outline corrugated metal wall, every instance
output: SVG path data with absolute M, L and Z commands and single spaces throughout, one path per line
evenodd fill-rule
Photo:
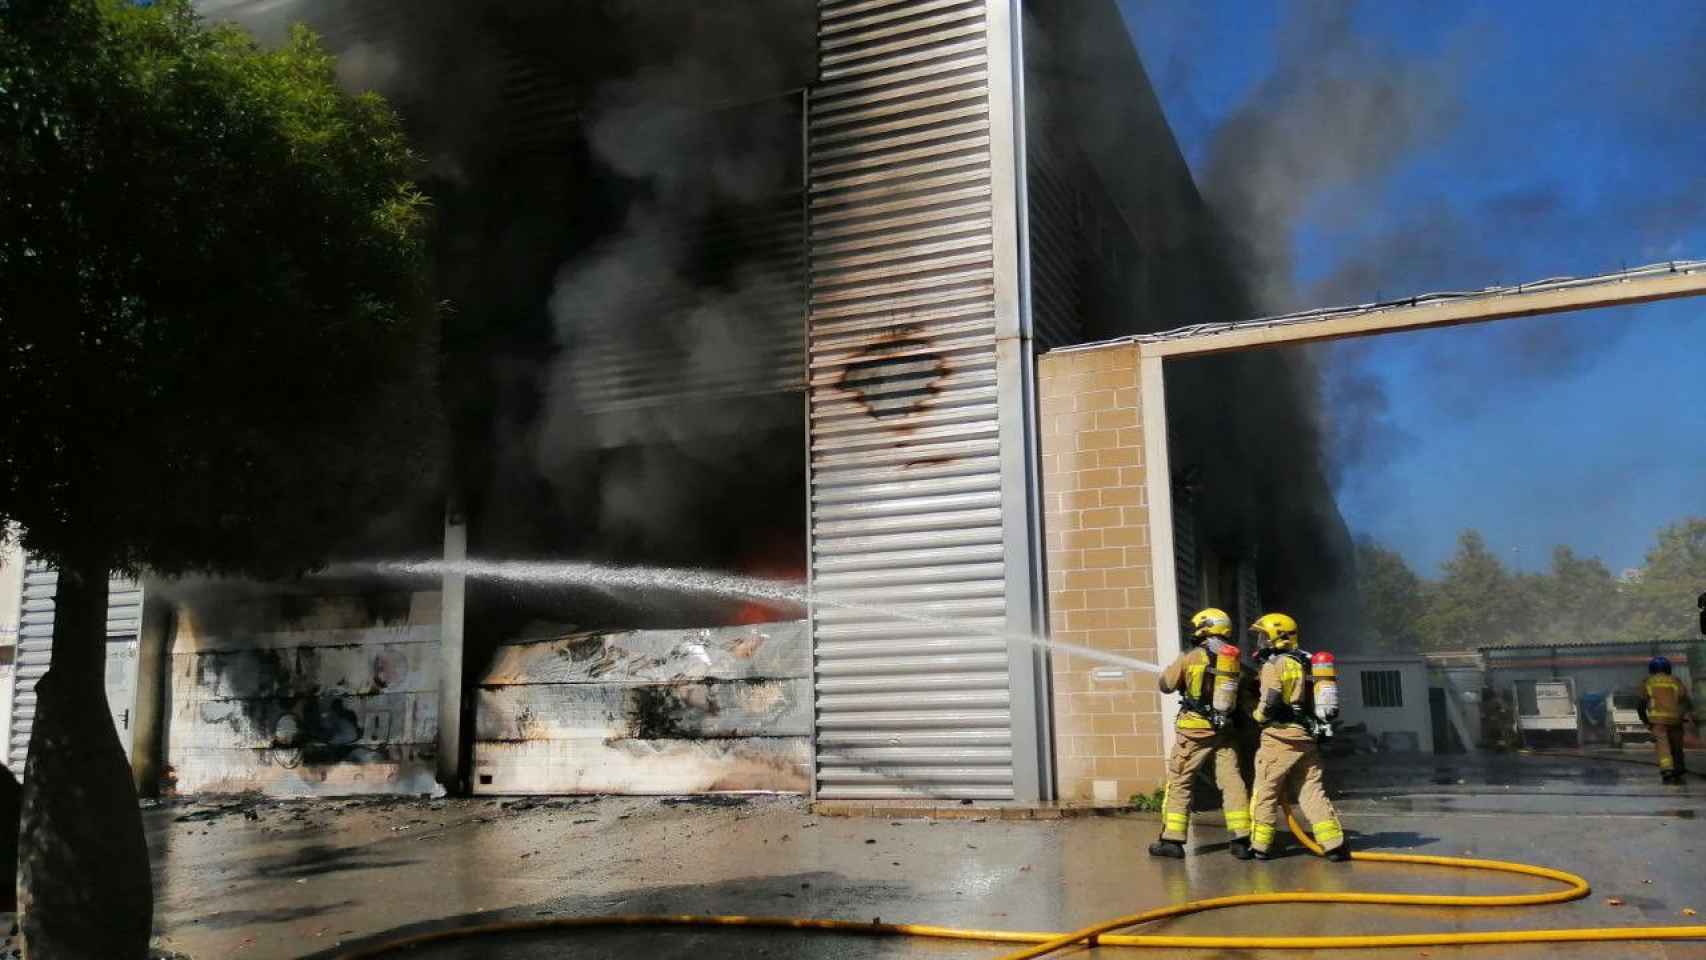
M 680 247 L 700 253 L 703 262 L 664 272 L 668 281 L 627 291 L 620 313 L 612 314 L 606 302 L 563 302 L 563 326 L 572 333 L 566 357 L 576 408 L 593 418 L 637 410 L 671 409 L 680 403 L 713 403 L 733 397 L 783 393 L 803 389 L 803 327 L 801 309 L 804 267 L 801 196 L 795 193 L 683 225 L 681 234 L 656 237 L 652 261 L 665 264 L 681 257 Z M 703 339 L 708 328 L 724 339 L 708 348 Z M 624 253 L 635 257 L 646 251 L 629 248 Z
M 1085 311 L 1083 288 L 1086 254 L 1083 233 L 1085 223 L 1083 194 L 1073 184 L 1088 175 L 1074 147 L 1043 134 L 1043 124 L 1032 120 L 1027 155 L 1027 174 L 1033 314 L 1038 348 L 1044 349 L 1080 343 L 1084 341 Z
M 26 757 L 36 705 L 35 684 L 48 669 L 50 661 L 57 573 L 33 561 L 26 566 L 22 596 L 12 709 L 11 741 L 8 754 L 8 767 L 21 772 Z M 109 640 L 139 635 L 143 595 L 140 585 L 130 580 L 114 579 L 109 581 L 109 596 L 106 634 Z
M 1238 562 L 1238 620 L 1235 624 L 1235 637 L 1245 638 L 1245 630 L 1265 612 L 1260 609 L 1260 598 L 1259 585 L 1254 561 L 1246 558 Z
M 1009 677 L 1026 668 L 1002 633 L 1029 629 L 1030 610 L 1015 608 L 1015 578 L 1026 578 L 1023 486 L 1004 502 L 1003 475 L 1022 454 L 1023 426 L 1008 410 L 1030 352 L 997 344 L 1015 327 L 1010 233 L 1015 201 L 999 157 L 1012 157 L 1011 115 L 1001 116 L 1011 80 L 1002 0 L 826 0 L 820 4 L 820 78 L 810 101 L 809 431 L 816 702 L 817 796 L 827 798 L 922 796 L 1004 799 L 1038 790 L 1030 690 L 1016 693 Z
M 691 114 L 694 133 L 677 148 L 698 150 L 707 167 L 702 182 L 679 182 L 672 187 L 690 200 L 684 205 L 670 205 L 636 220 L 603 247 L 581 258 L 589 267 L 562 276 L 553 307 L 565 341 L 564 363 L 574 408 L 591 418 L 609 418 L 612 426 L 593 430 L 608 444 L 631 440 L 622 417 L 649 412 L 669 418 L 680 403 L 715 404 L 734 398 L 782 394 L 803 389 L 805 254 L 804 231 L 803 97 L 798 90 L 749 103 Z M 759 196 L 727 197 L 716 172 L 743 163 L 776 169 L 748 188 Z M 658 138 L 689 136 L 664 123 Z M 633 263 L 651 264 L 651 272 L 633 272 Z M 684 125 L 682 118 L 666 112 L 673 124 Z

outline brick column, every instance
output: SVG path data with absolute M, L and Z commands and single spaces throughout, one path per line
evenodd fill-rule
M 1157 659 L 1154 594 L 1140 406 L 1138 348 L 1131 343 L 1045 354 L 1037 365 L 1051 638 L 1152 663 Z M 1162 710 L 1154 673 L 1118 668 L 1077 654 L 1053 653 L 1054 720 L 1059 792 L 1061 800 L 1125 803 L 1134 793 L 1151 791 L 1163 777 Z

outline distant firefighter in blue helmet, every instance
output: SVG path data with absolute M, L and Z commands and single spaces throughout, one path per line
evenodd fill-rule
M 1681 784 L 1687 775 L 1683 741 L 1683 723 L 1693 721 L 1693 705 L 1685 686 L 1672 675 L 1672 665 L 1666 656 L 1656 656 L 1648 663 L 1649 675 L 1644 683 L 1637 707 L 1642 722 L 1648 725 L 1653 733 L 1662 781 L 1667 784 Z

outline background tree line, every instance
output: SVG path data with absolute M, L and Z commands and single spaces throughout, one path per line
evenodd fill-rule
M 1563 641 L 1644 641 L 1692 638 L 1698 634 L 1696 598 L 1706 587 L 1706 517 L 1689 517 L 1660 528 L 1642 566 L 1624 577 L 1613 572 L 1598 558 L 1581 556 L 1567 546 L 1555 546 L 1546 572 L 1530 573 L 1509 569 L 1475 529 L 1460 533 L 1456 550 L 1433 579 L 1418 574 L 1399 553 L 1365 537 L 1357 543 L 1357 576 L 1363 611 L 1363 650 L 1393 652 L 1468 650 L 1495 644 L 1540 644 Z

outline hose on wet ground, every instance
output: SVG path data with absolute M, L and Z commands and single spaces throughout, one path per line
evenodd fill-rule
M 341 955 L 337 960 L 370 960 L 415 947 L 480 937 L 595 928 L 733 928 L 787 930 L 884 937 L 907 937 L 1026 945 L 997 960 L 1031 960 L 1082 943 L 1094 946 L 1238 950 L 1310 950 L 1552 943 L 1706 940 L 1706 925 L 1644 926 L 1365 935 L 1249 936 L 1122 934 L 1114 931 L 1162 920 L 1231 907 L 1299 903 L 1462 907 L 1475 908 L 1530 906 L 1570 902 L 1588 896 L 1592 889 L 1585 879 L 1567 871 L 1507 861 L 1414 854 L 1351 852 L 1354 862 L 1410 864 L 1496 872 L 1541 878 L 1563 884 L 1563 889 L 1525 894 L 1456 895 L 1306 891 L 1233 895 L 1189 901 L 1119 917 L 1066 933 L 975 929 L 904 923 L 863 922 L 831 919 L 727 915 L 616 915 L 504 921 L 430 931 L 363 947 Z M 1315 856 L 1324 853 L 1287 809 L 1287 821 L 1294 836 Z

